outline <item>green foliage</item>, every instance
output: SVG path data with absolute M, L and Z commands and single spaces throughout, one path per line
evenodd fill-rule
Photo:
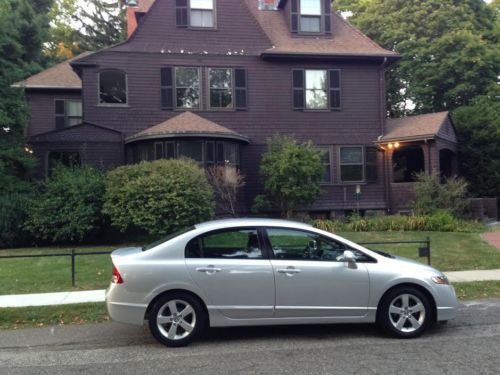
M 355 215 L 346 220 L 314 220 L 312 223 L 315 227 L 332 233 L 341 232 L 362 232 L 385 231 L 428 231 L 451 232 L 479 232 L 484 230 L 484 226 L 477 222 L 458 219 L 446 211 L 437 211 L 431 215 L 413 215 L 409 216 L 397 215 L 377 216 L 368 218 Z
M 396 117 L 411 111 L 405 106 L 411 100 L 416 105 L 415 112 L 422 113 L 452 109 L 468 104 L 477 95 L 484 94 L 491 83 L 496 81 L 500 61 L 498 15 L 493 6 L 489 6 L 482 0 L 423 0 L 413 1 L 391 0 L 338 0 L 336 8 L 343 11 L 350 11 L 352 15 L 349 20 L 371 38 L 387 49 L 399 52 L 402 56 L 401 62 L 391 67 L 388 73 L 388 82 L 389 108 L 392 115 Z
M 88 239 L 99 231 L 104 223 L 101 213 L 105 186 L 103 174 L 99 171 L 88 167 L 70 168 L 60 165 L 55 168 L 51 177 L 41 184 L 40 191 L 32 201 L 27 222 L 25 228 L 31 232 L 36 239 L 46 242 L 58 243 L 63 242 L 80 242 Z
M 314 148 L 312 142 L 299 144 L 291 136 L 275 136 L 268 140 L 268 150 L 263 155 L 260 170 L 263 179 L 266 196 L 257 196 L 254 203 L 254 207 L 261 208 L 266 205 L 271 205 L 280 209 L 282 216 L 291 217 L 295 209 L 302 205 L 312 203 L 320 195 L 320 183 L 323 171 L 320 152 Z
M 467 207 L 467 189 L 468 185 L 463 178 L 450 178 L 441 183 L 439 176 L 434 174 L 430 175 L 422 172 L 416 175 L 416 180 L 414 187 L 416 197 L 413 203 L 413 209 L 416 213 L 423 214 L 431 214 L 438 210 L 444 210 L 455 216 L 459 217 L 464 215 Z
M 471 105 L 457 109 L 453 113 L 453 119 L 456 127 L 459 143 L 459 150 L 460 173 L 469 181 L 471 194 L 480 197 L 500 197 L 500 90 L 496 85 L 489 95 L 479 96 Z
M 122 231 L 133 230 L 141 230 L 153 235 L 163 235 L 171 233 L 190 225 L 212 218 L 214 209 L 214 203 L 213 192 L 208 182 L 204 171 L 192 160 L 159 160 L 154 162 L 144 162 L 139 164 L 120 167 L 108 173 L 105 198 L 104 211 L 111 219 L 112 224 Z

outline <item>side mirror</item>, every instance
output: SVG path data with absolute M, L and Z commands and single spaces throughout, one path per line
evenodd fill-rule
M 356 264 L 356 260 L 355 256 L 353 252 L 349 250 L 345 250 L 343 254 L 343 260 L 348 263 L 350 267 Z

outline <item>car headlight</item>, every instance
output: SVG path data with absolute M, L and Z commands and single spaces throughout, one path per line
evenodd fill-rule
M 449 281 L 447 277 L 444 275 L 439 275 L 437 276 L 432 276 L 431 278 L 434 283 L 444 285 L 449 285 Z

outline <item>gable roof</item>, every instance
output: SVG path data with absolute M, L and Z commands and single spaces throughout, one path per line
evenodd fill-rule
M 449 140 L 449 141 L 456 142 L 456 137 L 452 122 L 449 117 L 449 112 L 444 112 L 432 113 L 387 120 L 386 130 L 386 134 L 379 139 L 379 143 L 384 142 L 406 140 L 419 140 L 432 139 L 437 137 Z
M 176 137 L 209 137 L 228 138 L 248 142 L 248 138 L 243 136 L 238 133 L 200 116 L 188 111 L 186 111 L 170 119 L 142 131 L 126 139 L 126 143 L 148 139 Z
M 31 76 L 24 80 L 13 84 L 12 87 L 21 87 L 31 89 L 66 89 L 81 90 L 82 86 L 80 77 L 75 73 L 70 65 L 72 61 L 85 57 L 91 54 L 91 52 L 85 52 L 83 53 L 63 62 L 53 66 L 36 74 Z

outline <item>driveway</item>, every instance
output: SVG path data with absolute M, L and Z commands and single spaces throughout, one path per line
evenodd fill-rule
M 220 329 L 212 330 L 202 339 L 185 348 L 172 349 L 161 346 L 152 339 L 147 329 L 111 323 L 21 330 L 17 331 L 0 331 L 0 374 L 122 374 L 327 374 L 497 374 L 500 367 L 500 300 L 488 300 L 463 304 L 457 318 L 446 325 L 436 327 L 419 339 L 411 340 L 400 340 L 383 337 L 372 325 L 301 326 L 289 327 Z

